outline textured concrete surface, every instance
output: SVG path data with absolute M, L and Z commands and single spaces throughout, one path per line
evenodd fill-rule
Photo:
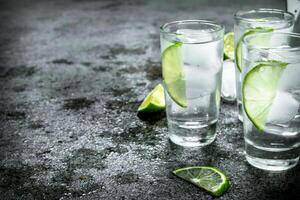
M 227 173 L 232 185 L 230 191 L 218 199 L 250 199 L 300 199 L 299 188 L 300 183 L 299 166 L 285 173 L 269 173 L 253 168 L 246 163 L 243 153 L 243 142 L 241 124 L 237 121 L 236 105 L 223 103 L 221 111 L 217 140 L 210 146 L 197 150 L 182 149 L 171 144 L 167 138 L 166 120 L 164 115 L 159 115 L 149 119 L 140 119 L 136 114 L 137 107 L 149 90 L 161 80 L 159 40 L 159 25 L 172 20 L 202 18 L 213 18 L 226 25 L 226 30 L 231 30 L 233 26 L 232 14 L 239 9 L 249 9 L 255 7 L 265 7 L 284 8 L 284 1 L 279 0 L 251 1 L 223 1 L 212 0 L 208 1 L 107 1 L 85 0 L 63 1 L 27 1 L 1 1 L 0 12 L 0 179 L 0 199 L 215 199 L 207 193 L 189 184 L 174 177 L 170 172 L 176 168 L 189 165 L 210 165 L 218 167 Z

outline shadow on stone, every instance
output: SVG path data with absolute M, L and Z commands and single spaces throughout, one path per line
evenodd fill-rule
M 110 68 L 108 66 L 96 65 L 98 66 L 93 66 L 92 69 L 93 71 L 98 72 L 105 72 L 110 71 Z
M 94 103 L 96 102 L 94 100 L 90 100 L 84 97 L 81 98 L 67 99 L 66 99 L 63 106 L 64 109 L 75 110 L 83 109 L 84 108 L 88 108 Z
M 9 119 L 20 120 L 25 119 L 26 117 L 26 113 L 21 111 L 10 111 L 6 113 L 6 115 Z
M 166 116 L 166 115 L 165 111 L 161 111 L 163 112 L 151 113 L 144 113 L 138 112 L 137 115 L 141 120 L 146 122 L 152 125 L 161 120 L 165 118 Z
M 56 64 L 63 64 L 68 65 L 75 64 L 73 62 L 66 59 L 56 59 L 52 61 L 51 62 L 51 63 Z
M 122 184 L 127 184 L 134 183 L 139 181 L 139 176 L 136 174 L 132 172 L 134 171 L 130 171 L 125 173 L 120 173 L 115 176 L 113 176 L 113 178 L 117 183 Z
M 93 64 L 90 62 L 81 62 L 80 64 L 87 67 L 91 66 Z
M 0 77 L 12 77 L 23 76 L 27 77 L 31 76 L 36 73 L 37 69 L 37 67 L 35 66 L 31 66 L 19 65 L 21 66 L 9 67 L 0 66 Z
M 106 59 L 113 59 L 117 57 L 117 56 L 121 54 L 124 55 L 141 55 L 146 53 L 146 47 L 128 48 L 125 46 L 121 44 L 116 44 L 112 46 L 114 47 L 110 47 L 108 54 L 108 55 L 101 56 L 101 58 Z
M 22 92 L 26 90 L 27 85 L 25 84 L 21 85 L 17 85 L 13 87 L 13 91 L 18 92 Z
M 122 4 L 122 2 L 120 1 L 114 1 L 116 2 L 113 1 L 111 2 L 110 2 L 107 4 L 101 7 L 100 9 L 102 9 L 106 10 L 107 9 L 113 11 L 117 10 Z
M 41 170 L 46 170 L 41 166 L 29 167 L 25 166 L 21 168 L 0 168 L 0 174 L 1 180 L 0 187 L 4 189 L 13 189 L 14 194 L 18 196 L 22 199 L 60 199 L 64 194 L 68 192 L 67 187 L 62 185 L 42 185 L 38 184 L 32 177 L 33 175 L 36 176 L 36 173 Z M 6 199 L 5 197 L 2 199 Z

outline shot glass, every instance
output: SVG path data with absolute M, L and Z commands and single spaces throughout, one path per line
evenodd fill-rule
M 244 37 L 258 32 L 290 32 L 293 30 L 294 20 L 294 15 L 290 13 L 275 9 L 256 9 L 258 10 L 243 11 L 239 11 L 235 14 L 234 19 L 235 19 L 234 30 L 235 55 L 236 75 L 236 91 L 237 97 L 238 117 L 241 122 L 243 120 L 241 88 L 241 73 L 242 69 L 241 60 L 241 42 Z
M 242 65 L 243 69 L 242 76 L 242 94 L 244 117 L 243 125 L 244 133 L 246 159 L 252 165 L 258 168 L 271 171 L 279 171 L 288 169 L 296 166 L 299 159 L 300 133 L 300 81 L 299 77 L 300 73 L 300 34 L 271 32 L 269 33 L 258 33 L 244 37 L 242 41 Z
M 163 84 L 165 89 L 165 98 L 169 137 L 173 143 L 183 146 L 191 147 L 204 146 L 213 142 L 216 136 L 216 127 L 219 113 L 222 70 L 223 54 L 223 40 L 224 30 L 223 26 L 213 21 L 201 20 L 186 20 L 184 21 L 175 21 L 163 25 L 160 30 L 161 52 L 163 80 Z

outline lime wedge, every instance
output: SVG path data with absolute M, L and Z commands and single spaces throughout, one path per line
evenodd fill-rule
M 165 109 L 164 89 L 161 84 L 158 84 L 146 97 L 138 109 L 138 112 L 159 112 Z
M 167 48 L 166 48 L 162 54 L 162 69 L 163 77 L 168 93 L 173 100 L 180 106 L 183 107 L 187 107 L 186 95 L 185 84 L 183 69 L 183 63 L 182 59 L 181 50 L 182 43 L 178 42 L 175 43 Z
M 258 130 L 262 131 L 264 130 L 266 120 L 277 92 L 278 83 L 283 71 L 289 63 L 285 63 L 278 61 L 267 61 L 258 63 L 246 74 L 244 79 L 242 88 L 243 102 L 244 109 L 246 114 L 251 121 Z
M 243 38 L 247 36 L 255 33 L 264 32 L 272 32 L 273 30 L 273 28 L 265 27 L 256 27 L 258 28 L 253 28 L 248 30 L 242 35 L 238 41 L 236 48 L 235 55 L 236 63 L 237 67 L 241 73 L 242 68 L 241 65 L 241 47 Z
M 172 172 L 175 174 L 175 175 L 197 186 L 206 190 L 215 196 L 220 196 L 229 189 L 230 185 L 228 180 L 224 173 L 222 172 L 218 169 L 213 167 L 201 166 L 196 166 L 192 167 L 189 167 L 178 169 Z
M 227 32 L 229 33 L 225 34 L 224 39 L 224 58 L 227 59 L 232 59 L 233 61 L 234 57 L 234 33 L 232 32 Z

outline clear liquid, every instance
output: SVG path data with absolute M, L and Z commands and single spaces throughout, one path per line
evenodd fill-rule
M 245 147 L 246 157 L 249 162 L 255 166 L 262 169 L 276 171 L 285 170 L 295 166 L 299 159 L 300 132 L 298 131 L 291 132 L 277 125 L 273 125 L 273 129 L 268 130 L 263 132 L 258 131 L 249 120 L 248 118 L 244 118 L 244 122 L 248 128 L 245 132 Z M 293 122 L 299 127 L 300 123 L 299 118 L 297 122 Z
M 244 123 L 245 147 L 246 157 L 250 164 L 262 169 L 276 171 L 285 170 L 295 166 L 299 160 L 300 142 L 300 81 L 299 77 L 300 71 L 300 63 L 289 64 L 283 72 L 279 81 L 276 96 L 273 101 L 265 123 L 265 127 L 264 131 L 258 131 L 245 113 L 244 114 Z M 254 66 L 255 63 L 248 61 L 244 61 L 246 66 Z M 268 55 L 269 59 L 273 59 L 274 55 Z M 255 60 L 255 54 L 252 54 L 254 57 L 248 60 Z M 284 62 L 289 62 L 286 60 L 280 60 Z M 246 69 L 248 72 L 251 68 Z
M 170 96 L 166 88 L 165 92 L 169 137 L 171 141 L 179 145 L 192 147 L 199 146 L 203 146 L 213 142 L 216 136 L 216 126 L 219 113 L 222 69 L 223 50 L 223 44 L 222 40 L 218 40 L 207 43 L 187 44 L 185 42 L 182 46 L 183 70 L 186 93 L 187 107 L 185 108 L 178 105 Z
M 187 92 L 187 108 L 183 108 L 178 105 L 170 97 L 166 91 L 167 119 L 168 117 L 169 137 L 174 143 L 185 146 L 203 146 L 208 144 L 214 141 L 215 137 L 216 129 L 216 125 L 219 113 L 220 91 L 219 86 L 215 85 L 214 87 L 218 87 L 218 89 L 206 93 L 202 93 L 201 88 L 194 86 L 189 91 L 190 93 Z M 221 73 L 219 72 L 213 76 L 212 79 L 219 80 Z
M 240 22 L 240 24 L 235 24 L 234 29 L 234 38 L 235 50 L 237 45 L 237 44 L 243 34 L 248 30 L 252 28 L 259 27 L 269 27 L 274 29 L 274 32 L 292 32 L 293 28 L 293 24 L 291 27 L 286 21 L 278 19 L 279 18 L 272 18 L 268 17 L 270 18 L 266 18 L 262 19 L 259 23 L 259 19 L 257 22 L 248 22 L 246 23 Z M 243 111 L 242 104 L 241 83 L 241 74 L 236 65 L 236 89 L 237 101 L 238 113 L 238 117 L 240 121 L 243 121 Z M 270 40 L 272 43 L 272 38 Z

